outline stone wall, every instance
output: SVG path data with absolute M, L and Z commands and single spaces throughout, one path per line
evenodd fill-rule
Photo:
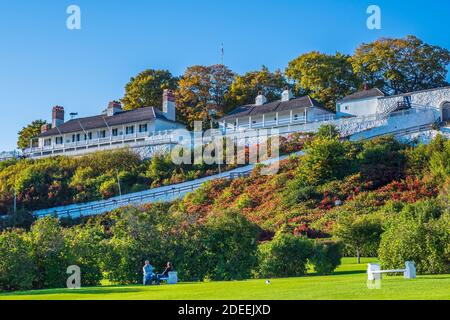
M 409 94 L 402 95 L 382 98 L 379 99 L 378 112 L 382 113 L 396 105 L 397 105 L 397 102 L 403 102 L 403 97 L 407 95 L 411 95 L 411 101 L 413 105 L 418 105 L 424 107 L 435 108 L 439 113 L 441 107 L 444 102 L 450 102 L 450 87 L 445 88 L 440 88 L 438 89 L 421 91 Z

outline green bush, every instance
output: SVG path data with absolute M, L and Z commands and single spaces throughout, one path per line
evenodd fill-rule
M 6 231 L 0 234 L 0 290 L 10 291 L 15 290 L 24 290 L 31 289 L 35 280 L 36 272 L 32 254 L 30 241 L 26 237 L 23 231 L 15 230 L 10 231 Z
M 283 231 L 279 231 L 275 236 L 273 240 L 259 246 L 259 266 L 258 275 L 261 277 L 289 277 L 306 275 L 307 269 L 307 264 L 308 260 L 312 255 L 314 250 L 312 242 L 306 238 L 295 236 L 289 233 L 284 233 Z
M 449 252 L 450 240 L 450 219 L 448 213 L 443 214 L 443 209 L 434 201 L 426 201 L 406 206 L 398 216 L 393 218 L 388 224 L 385 231 L 382 236 L 379 251 L 379 258 L 383 266 L 389 269 L 402 267 L 407 260 L 416 262 L 417 272 L 421 274 L 438 274 L 450 272 L 450 256 Z
M 100 262 L 104 252 L 102 242 L 104 238 L 103 230 L 98 226 L 85 225 L 69 228 L 64 230 L 64 235 L 68 252 L 68 261 L 70 265 L 75 265 L 81 268 L 81 282 L 82 286 L 94 286 L 99 285 L 103 277 Z
M 208 266 L 206 277 L 212 280 L 237 280 L 246 279 L 250 277 L 252 271 L 257 265 L 257 241 L 258 230 L 256 226 L 240 214 L 234 211 L 226 211 L 220 213 L 216 216 L 211 216 L 206 222 L 202 239 L 206 261 Z
M 319 274 L 325 275 L 330 274 L 341 264 L 342 252 L 342 244 L 338 242 L 326 241 L 321 242 L 317 242 L 314 246 L 314 252 L 311 258 L 310 257 L 310 262 L 314 267 L 315 272 Z
M 66 275 L 67 267 L 71 264 L 68 260 L 68 249 L 64 238 L 63 231 L 57 219 L 48 217 L 39 220 L 32 226 L 28 235 L 31 246 L 34 263 L 37 269 L 35 288 L 60 288 L 66 286 L 67 274 Z

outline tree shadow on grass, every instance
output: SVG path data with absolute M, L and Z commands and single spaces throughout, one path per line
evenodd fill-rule
M 149 287 L 144 287 L 140 288 L 136 287 L 105 286 L 103 287 L 93 287 L 77 289 L 53 289 L 43 290 L 29 291 L 13 292 L 5 294 L 4 296 L 29 296 L 52 295 L 73 295 L 71 294 L 80 295 L 94 295 L 119 294 L 134 293 L 146 291 L 145 288 Z M 160 290 L 152 290 L 152 292 L 156 292 Z

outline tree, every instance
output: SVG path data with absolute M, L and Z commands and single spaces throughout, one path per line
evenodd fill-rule
M 18 134 L 18 140 L 17 144 L 18 148 L 23 150 L 29 148 L 30 146 L 30 140 L 34 138 L 40 134 L 41 132 L 41 127 L 46 124 L 47 124 L 47 122 L 43 120 L 35 120 L 30 124 L 22 128 L 22 129 Z
M 145 106 L 152 106 L 161 109 L 162 105 L 162 97 L 164 89 L 176 89 L 177 85 L 178 79 L 171 74 L 168 70 L 160 70 L 148 69 L 131 78 L 129 83 L 125 86 L 125 96 L 120 100 L 124 105 L 124 110 L 130 110 L 139 108 Z
M 268 68 L 264 66 L 262 66 L 261 70 L 248 72 L 243 75 L 238 75 L 233 82 L 227 96 L 227 111 L 231 110 L 235 107 L 254 103 L 259 91 L 263 92 L 267 98 L 269 102 L 272 101 L 279 100 L 284 89 L 289 84 L 280 70 L 276 70 L 275 72 L 270 72 Z
M 445 274 L 450 271 L 450 218 L 449 213 L 444 211 L 442 204 L 434 200 L 428 200 L 405 206 L 401 212 L 389 219 L 385 231 L 382 236 L 380 246 L 378 252 L 382 266 L 386 268 L 397 268 L 404 265 L 405 261 L 414 261 L 416 265 L 418 273 Z
M 33 283 L 35 280 L 36 274 L 29 241 L 25 236 L 24 232 L 19 230 L 11 230 L 0 233 L 0 290 L 23 290 L 32 289 Z
M 351 247 L 355 250 L 357 257 L 357 263 L 360 264 L 360 258 L 363 250 L 368 247 L 378 247 L 381 235 L 383 231 L 381 223 L 378 219 L 367 215 L 358 216 L 355 214 L 348 214 L 348 213 L 340 216 L 334 229 L 334 235 L 344 243 L 344 245 Z
M 291 79 L 295 81 L 297 90 L 303 89 L 313 97 L 325 105 L 329 109 L 333 111 L 335 110 L 336 101 L 353 92 L 358 88 L 360 84 L 352 69 L 349 56 L 339 53 L 330 55 L 314 51 L 301 55 L 290 62 L 286 70 L 286 75 Z
M 215 216 L 213 215 L 209 217 L 206 223 L 203 237 L 205 252 L 205 257 L 207 262 L 208 268 L 207 276 L 213 280 L 240 280 L 247 279 L 251 276 L 251 272 L 257 264 L 257 244 L 258 228 L 239 213 L 234 211 L 224 211 Z
M 347 175 L 351 169 L 351 160 L 348 155 L 349 143 L 341 143 L 338 137 L 318 136 L 310 143 L 308 143 L 306 153 L 302 160 L 302 164 L 299 168 L 299 177 L 304 180 L 304 181 L 314 185 L 341 178 Z
M 450 62 L 450 51 L 444 48 L 427 44 L 412 35 L 405 38 L 399 39 L 383 38 L 371 43 L 361 45 L 356 51 L 351 60 L 352 65 L 355 72 L 362 81 L 373 87 L 377 87 L 387 93 L 396 94 L 444 86 L 446 85 L 447 67 Z
M 179 82 L 179 87 L 176 93 L 177 106 L 179 111 L 179 119 L 187 124 L 188 128 L 192 129 L 194 125 L 194 121 L 203 121 L 204 128 L 209 127 L 212 116 L 215 112 L 218 116 L 225 112 L 225 98 L 234 77 L 234 73 L 224 65 L 214 65 L 212 66 L 193 66 L 188 68 L 182 77 Z
M 302 276 L 306 274 L 307 270 L 307 263 L 314 253 L 313 243 L 306 238 L 292 235 L 281 230 L 275 235 L 274 240 L 259 246 L 259 275 L 262 277 L 283 277 Z

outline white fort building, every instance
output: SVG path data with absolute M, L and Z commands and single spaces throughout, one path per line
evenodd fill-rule
M 335 125 L 344 137 L 354 140 L 368 138 L 385 134 L 398 134 L 406 131 L 427 129 L 436 123 L 450 122 L 450 87 L 445 87 L 408 93 L 389 97 L 377 88 L 357 92 L 337 102 L 336 113 L 327 110 L 319 102 L 308 96 L 296 98 L 288 89 L 284 90 L 279 101 L 269 102 L 261 92 L 257 97 L 254 104 L 241 106 L 237 108 L 217 121 L 220 134 L 229 135 L 250 131 L 254 132 L 263 129 L 274 129 L 282 135 L 298 132 L 314 132 L 325 123 Z M 162 112 L 152 106 L 124 112 L 119 102 L 111 102 L 103 114 L 91 117 L 74 119 L 65 122 L 64 107 L 53 107 L 51 126 L 43 126 L 41 134 L 30 142 L 30 148 L 23 151 L 25 156 L 36 158 L 58 155 L 76 156 L 96 151 L 124 148 L 131 148 L 145 157 L 150 157 L 156 153 L 166 152 L 180 141 L 176 134 L 176 129 L 185 129 L 184 125 L 176 121 L 176 106 L 174 94 L 169 90 L 164 90 Z

